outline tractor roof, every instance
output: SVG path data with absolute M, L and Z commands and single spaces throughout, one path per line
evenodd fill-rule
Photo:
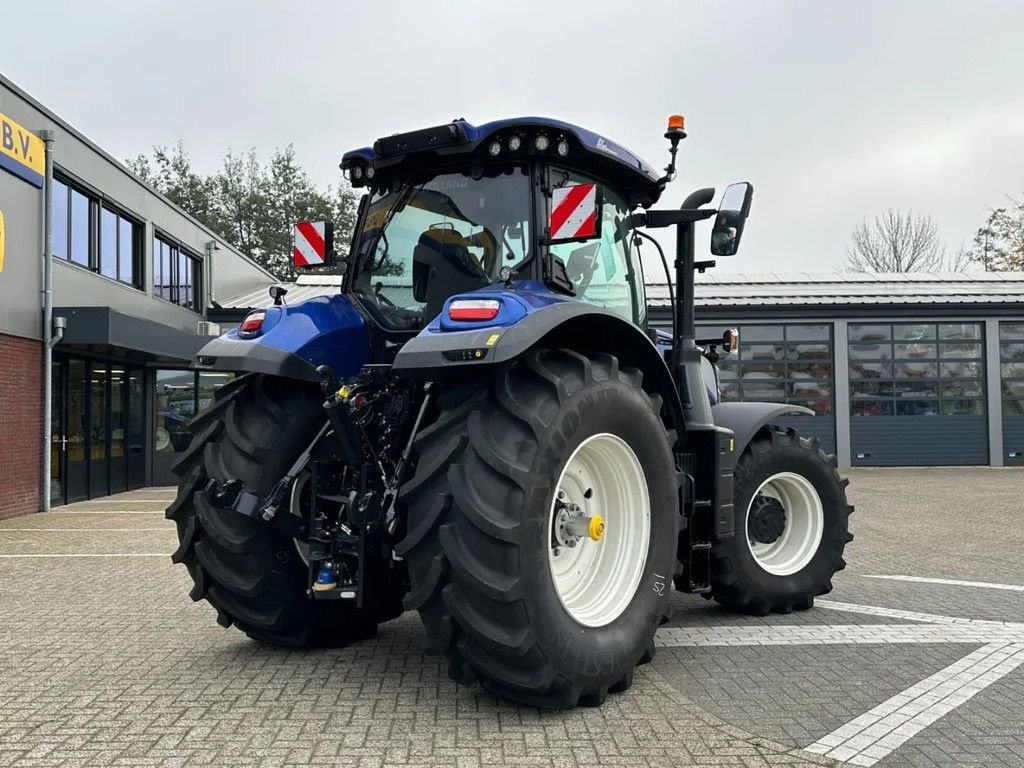
M 664 186 L 662 175 L 635 154 L 617 143 L 581 127 L 555 119 L 540 117 L 522 117 L 493 121 L 477 127 L 461 118 L 444 125 L 380 138 L 372 146 L 345 152 L 341 162 L 354 186 L 367 186 L 367 169 L 372 168 L 371 173 L 418 172 L 463 159 L 476 158 L 488 164 L 502 164 L 546 157 L 561 165 L 597 176 L 619 189 L 636 203 L 648 206 L 656 201 Z M 542 135 L 548 138 L 547 146 L 541 151 L 534 142 Z M 563 156 L 556 149 L 563 139 L 568 146 L 568 153 Z M 510 149 L 509 138 L 519 136 L 519 149 Z M 498 147 L 497 156 L 487 150 L 496 142 Z

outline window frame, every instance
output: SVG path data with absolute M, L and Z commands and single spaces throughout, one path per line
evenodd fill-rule
M 987 412 L 984 328 L 982 322 L 902 321 L 878 322 L 850 322 L 847 328 L 849 405 L 851 418 L 878 416 L 966 416 L 985 419 Z M 979 370 L 977 375 L 943 375 L 943 370 L 952 370 L 955 364 L 974 365 Z M 943 329 L 954 325 L 976 329 L 973 335 L 954 338 L 943 335 Z M 857 366 L 875 366 L 888 374 L 875 376 L 857 375 Z M 973 386 L 973 394 L 957 394 L 948 388 L 958 386 L 962 389 Z M 912 333 L 912 329 L 925 329 L 925 335 Z M 914 386 L 923 394 L 914 395 Z M 869 392 L 855 392 L 859 387 Z M 969 411 L 961 410 L 966 402 Z M 865 329 L 872 329 L 865 338 Z M 870 411 L 873 403 L 877 410 Z M 873 386 L 877 392 L 869 393 Z M 877 337 L 884 330 L 884 337 Z
M 603 245 L 604 206 L 612 205 L 624 211 L 627 218 L 636 206 L 631 206 L 629 199 L 621 194 L 614 185 L 609 184 L 597 176 L 548 161 L 542 169 L 543 184 L 539 202 L 541 219 L 538 232 L 542 258 L 547 260 L 552 254 L 552 247 L 572 245 L 583 246 L 595 241 Z M 562 240 L 552 243 L 543 236 L 547 231 L 551 210 L 555 174 L 567 174 L 567 184 L 593 183 L 599 187 L 598 201 L 600 210 L 598 222 L 598 233 L 596 237 L 571 240 Z M 648 311 L 642 265 L 632 242 L 631 227 L 626 226 L 626 235 L 622 241 L 622 256 L 625 271 L 624 278 L 632 307 L 629 321 L 645 330 L 648 324 Z M 584 302 L 583 296 L 578 294 L 577 299 Z M 615 312 L 621 317 L 626 318 L 621 313 Z
M 1019 345 L 1024 346 L 1024 321 L 1011 320 L 998 322 L 998 353 L 1000 402 L 1003 416 L 1024 417 L 1024 367 L 1019 374 L 1007 375 L 1008 365 L 1020 363 L 1024 366 L 1024 355 L 1020 359 L 1004 357 L 1004 351 Z M 1021 386 L 1021 396 L 1014 396 L 1009 388 L 1003 385 L 1012 383 Z M 1020 327 L 1020 336 L 1011 335 L 1010 327 Z
M 66 252 L 62 255 L 55 252 L 51 245 L 51 256 L 60 261 L 89 271 L 105 279 L 142 291 L 145 285 L 144 233 L 145 227 L 143 220 L 112 199 L 62 169 L 55 168 L 53 179 L 65 188 L 67 195 L 64 208 L 66 216 L 63 244 Z M 86 200 L 87 208 L 86 263 L 73 259 L 74 246 L 73 229 L 74 211 L 72 202 L 76 193 Z M 104 210 L 115 216 L 114 275 L 103 273 L 102 235 Z M 132 234 L 131 253 L 132 275 L 125 280 L 121 274 L 121 257 L 120 246 L 122 221 L 130 225 Z M 51 234 L 56 228 L 56 220 L 50 222 Z
M 152 285 L 154 297 L 199 314 L 204 313 L 204 298 L 203 294 L 204 276 L 204 262 L 203 258 L 155 226 L 152 237 Z M 170 249 L 168 264 L 171 275 L 171 281 L 165 285 L 157 285 L 157 279 L 163 281 L 163 263 L 157 247 L 158 242 Z M 182 283 L 180 273 L 182 261 L 190 267 L 188 280 Z M 188 301 L 182 302 L 181 292 L 184 287 Z M 162 290 L 165 286 L 169 295 L 162 295 Z
M 702 323 L 698 326 L 698 336 L 705 337 L 717 336 L 727 328 L 739 328 L 740 347 L 735 353 L 722 354 L 718 363 L 720 388 L 723 402 L 748 402 L 765 401 L 765 395 L 757 393 L 757 385 L 767 383 L 781 388 L 782 394 L 766 401 L 806 406 L 815 411 L 815 417 L 834 418 L 836 409 L 835 327 L 831 322 L 795 322 L 757 322 L 733 325 Z M 790 357 L 790 349 L 799 345 L 821 345 L 827 348 L 827 356 L 814 358 Z M 784 357 L 768 360 L 748 356 L 751 346 L 768 346 L 782 349 Z M 750 372 L 765 372 L 759 369 L 779 367 L 782 375 L 761 380 L 744 378 L 744 370 L 747 366 L 756 369 Z M 793 377 L 793 370 L 807 369 L 814 365 L 827 366 L 829 373 L 825 376 Z M 824 328 L 827 332 L 825 338 L 804 338 L 794 330 L 810 326 Z M 796 387 L 810 384 L 828 387 L 829 394 L 800 393 Z M 753 329 L 778 329 L 777 334 L 764 336 Z M 723 376 L 723 371 L 732 374 Z

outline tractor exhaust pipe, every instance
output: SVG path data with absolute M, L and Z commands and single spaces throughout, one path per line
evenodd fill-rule
M 710 403 L 704 386 L 700 368 L 700 353 L 695 342 L 695 227 L 696 217 L 682 220 L 677 225 L 676 260 L 676 305 L 674 315 L 672 371 L 678 386 L 682 407 L 687 410 L 687 423 L 697 428 L 701 425 L 714 426 Z M 695 212 L 702 206 L 712 202 L 715 194 L 714 188 L 704 188 L 691 193 L 684 201 L 681 209 Z

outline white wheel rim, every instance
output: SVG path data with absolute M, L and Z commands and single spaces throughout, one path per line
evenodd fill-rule
M 773 474 L 764 481 L 753 495 L 746 511 L 744 531 L 750 551 L 758 565 L 767 572 L 779 576 L 787 576 L 798 572 L 808 565 L 818 551 L 822 538 L 824 526 L 824 514 L 822 502 L 812 483 L 804 476 L 789 472 Z M 750 514 L 760 495 L 780 502 L 784 512 L 785 526 L 780 536 L 774 542 L 766 543 L 753 540 L 750 534 Z
M 646 561 L 650 537 L 650 502 L 644 471 L 635 453 L 625 441 L 613 434 L 601 433 L 584 440 L 571 455 L 556 484 L 549 512 L 548 541 L 548 559 L 555 590 L 564 608 L 575 621 L 587 627 L 604 627 L 619 617 L 631 602 L 639 586 Z M 584 518 L 602 517 L 604 522 L 604 535 L 597 540 L 581 535 L 573 548 L 562 543 L 572 537 L 559 530 L 560 520 L 568 505 L 577 505 Z

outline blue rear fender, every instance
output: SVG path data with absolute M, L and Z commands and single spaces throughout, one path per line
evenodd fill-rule
M 681 430 L 683 422 L 679 397 L 667 365 L 658 349 L 645 332 L 613 311 L 553 293 L 536 281 L 520 281 L 511 289 L 498 285 L 451 297 L 445 302 L 441 314 L 414 338 L 405 344 L 395 358 L 393 369 L 398 373 L 424 379 L 464 379 L 494 367 L 510 363 L 535 347 L 567 348 L 584 353 L 608 353 L 616 356 L 622 366 L 638 367 L 644 374 L 644 388 L 663 395 L 670 420 Z M 493 320 L 469 322 L 452 320 L 447 316 L 451 302 L 463 300 L 493 299 L 499 302 L 498 314 Z
M 354 376 L 369 359 L 369 334 L 364 320 L 347 296 L 337 295 L 315 298 L 296 304 L 268 308 L 258 334 L 249 334 L 234 329 L 207 344 L 199 351 L 193 367 L 200 370 L 224 370 L 260 373 L 319 382 L 315 368 L 326 364 L 340 377 Z

